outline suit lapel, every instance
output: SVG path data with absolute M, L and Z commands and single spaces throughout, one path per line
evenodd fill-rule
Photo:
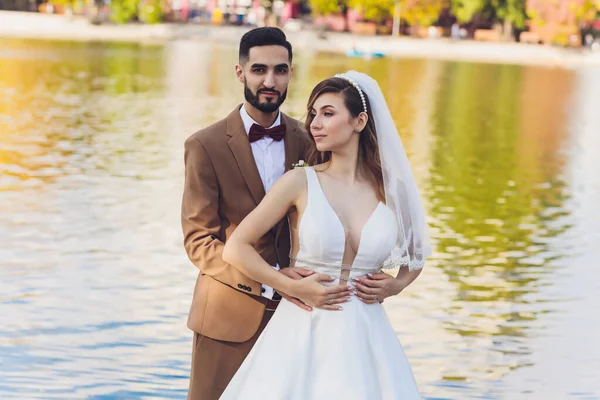
M 227 135 L 230 136 L 228 143 L 242 175 L 257 205 L 258 205 L 265 195 L 265 191 L 252 151 L 239 111 L 241 105 L 234 109 L 227 118 Z M 299 162 L 299 148 L 300 144 L 299 131 L 299 122 L 281 113 L 282 121 L 286 126 L 286 134 L 284 139 L 285 157 L 285 172 L 289 171 L 294 163 Z M 275 226 L 275 236 L 277 241 L 287 222 L 287 216 Z
M 282 113 L 282 121 L 280 121 L 286 125 L 286 134 L 284 139 L 285 153 L 285 170 L 286 172 L 292 169 L 292 164 L 299 162 L 299 139 L 298 126 L 299 122 L 289 117 Z M 287 221 L 287 216 L 276 225 L 276 231 L 275 235 L 276 239 L 276 244 L 279 239 L 279 237 Z
M 299 138 L 297 130 L 298 121 L 294 120 L 286 115 L 282 114 L 282 121 L 286 126 L 286 133 L 284 141 L 285 151 L 285 172 L 289 171 L 292 167 L 292 164 L 299 162 Z
M 228 143 L 231 150 L 237 163 L 241 173 L 257 205 L 258 205 L 265 195 L 264 187 L 258 171 L 252 151 L 239 111 L 239 106 L 227 117 L 227 135 L 231 137 Z

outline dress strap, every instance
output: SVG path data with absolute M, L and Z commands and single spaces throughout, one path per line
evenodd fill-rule
M 309 199 L 308 203 L 314 202 L 313 198 L 315 193 L 315 190 L 318 189 L 319 182 L 316 173 L 312 167 L 304 167 L 305 172 L 307 177 L 307 183 L 308 199 Z
M 318 187 L 319 183 L 316 173 L 311 167 L 307 166 L 302 168 L 305 172 L 307 180 L 307 204 L 302 220 L 306 218 L 306 214 L 310 213 L 314 203 L 318 199 L 315 199 L 315 191 Z M 290 261 L 290 266 L 295 266 L 297 260 L 296 255 L 292 254 L 293 249 L 290 249 L 290 255 L 289 253 Z M 300 232 L 297 233 L 300 235 Z
M 306 173 L 309 187 L 312 186 L 316 183 L 315 180 L 317 180 L 316 172 L 314 171 L 312 167 L 304 167 L 305 173 Z

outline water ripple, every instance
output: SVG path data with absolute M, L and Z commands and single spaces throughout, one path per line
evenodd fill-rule
M 238 83 L 222 66 L 236 64 L 236 49 L 203 43 L 174 42 L 164 46 L 0 40 L 0 194 L 0 303 L 3 319 L 0 335 L 0 395 L 1 399 L 99 399 L 186 398 L 192 337 L 185 324 L 196 272 L 183 252 L 179 215 L 183 171 L 182 146 L 187 135 L 225 115 L 240 101 Z M 600 370 L 600 349 L 595 345 L 600 329 L 593 318 L 599 298 L 600 182 L 596 169 L 600 146 L 597 131 L 600 121 L 593 100 L 600 96 L 600 75 L 593 71 L 443 62 L 430 60 L 355 60 L 333 55 L 300 54 L 284 111 L 299 118 L 305 114 L 305 102 L 313 86 L 321 79 L 352 67 L 373 74 L 383 88 L 422 189 L 435 252 L 421 277 L 400 296 L 384 303 L 410 360 L 424 397 L 431 399 L 569 398 L 599 399 L 600 391 L 594 372 Z

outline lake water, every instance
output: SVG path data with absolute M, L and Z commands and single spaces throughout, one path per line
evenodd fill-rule
M 11 40 L 0 40 L 0 373 L 0 399 L 184 399 L 187 391 L 192 335 L 185 323 L 197 271 L 184 254 L 179 217 L 183 170 L 183 141 L 193 132 L 227 115 L 242 100 L 242 86 L 234 79 L 235 46 L 186 41 L 152 45 Z M 295 73 L 283 111 L 302 119 L 307 98 L 317 81 L 352 68 L 375 76 L 384 91 L 411 160 L 429 216 L 435 253 L 417 281 L 401 295 L 384 303 L 409 358 L 424 397 L 431 399 L 600 399 L 600 391 L 600 161 L 600 68 L 565 69 L 404 59 L 379 59 L 368 61 L 330 54 L 298 52 L 295 57 Z

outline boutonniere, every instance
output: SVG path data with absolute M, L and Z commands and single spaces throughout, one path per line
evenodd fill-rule
M 296 163 L 292 164 L 292 168 L 294 169 L 296 168 L 309 166 L 308 165 L 304 160 L 299 160 L 298 163 Z

